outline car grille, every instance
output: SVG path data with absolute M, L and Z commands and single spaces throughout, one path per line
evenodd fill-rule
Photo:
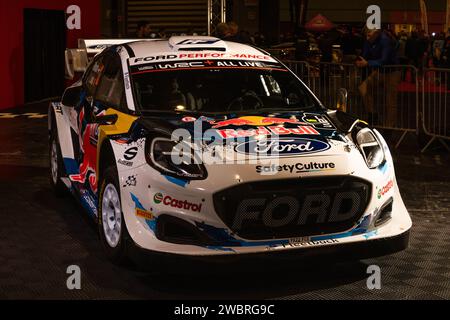
M 289 238 L 335 233 L 346 231 L 355 226 L 362 217 L 368 205 L 371 193 L 371 184 L 364 180 L 349 176 L 336 176 L 331 177 L 300 179 L 271 180 L 242 184 L 214 194 L 214 203 L 216 212 L 231 231 L 244 239 L 255 240 Z

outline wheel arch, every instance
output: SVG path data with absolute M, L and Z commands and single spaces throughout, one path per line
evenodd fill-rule
M 53 132 L 55 132 L 58 138 L 58 143 L 61 150 L 61 154 L 63 159 L 75 159 L 75 154 L 71 126 L 63 112 L 63 106 L 59 103 L 50 103 L 48 110 L 48 137 L 50 142 L 50 137 Z
M 100 147 L 99 151 L 97 168 L 98 176 L 98 181 L 101 183 L 103 176 L 104 173 L 107 168 L 113 165 L 116 166 L 116 160 L 113 148 L 109 139 L 107 138 L 105 139 L 104 139 Z
M 49 136 L 54 128 L 57 127 L 56 120 L 55 108 L 57 108 L 57 104 L 55 103 L 50 103 L 48 109 L 48 125 L 47 127 Z

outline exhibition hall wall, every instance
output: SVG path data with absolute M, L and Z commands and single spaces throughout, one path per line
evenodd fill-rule
M 92 0 L 17 0 L 13 1 L 7 0 L 0 0 L 0 39 L 1 43 L 0 56 L 0 109 L 4 109 L 22 105 L 24 102 L 24 76 L 25 72 L 24 61 L 24 9 L 58 10 L 67 12 L 68 7 L 74 5 L 78 6 L 81 10 L 81 29 L 66 30 L 67 47 L 72 48 L 77 47 L 77 40 L 80 38 L 98 38 L 100 35 L 100 1 Z M 66 17 L 70 17 L 69 13 Z

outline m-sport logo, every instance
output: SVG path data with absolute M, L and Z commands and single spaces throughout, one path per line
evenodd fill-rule
M 271 139 L 253 140 L 237 145 L 235 149 L 237 153 L 250 155 L 276 157 L 290 156 L 311 154 L 325 151 L 331 148 L 329 144 L 318 140 L 302 138 L 290 138 L 288 139 Z
M 215 39 L 209 39 L 205 40 L 201 39 L 187 39 L 183 41 L 178 43 L 177 45 L 203 45 L 214 44 L 220 41 L 221 40 Z

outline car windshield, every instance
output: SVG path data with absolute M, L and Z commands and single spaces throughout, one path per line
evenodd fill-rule
M 273 63 L 246 61 L 213 61 L 191 61 L 171 63 L 154 63 L 131 67 L 131 76 L 138 109 L 143 112 L 163 111 L 211 113 L 242 112 L 251 112 L 276 109 L 299 111 L 321 109 L 321 107 L 317 101 L 302 83 L 286 69 L 278 64 Z

